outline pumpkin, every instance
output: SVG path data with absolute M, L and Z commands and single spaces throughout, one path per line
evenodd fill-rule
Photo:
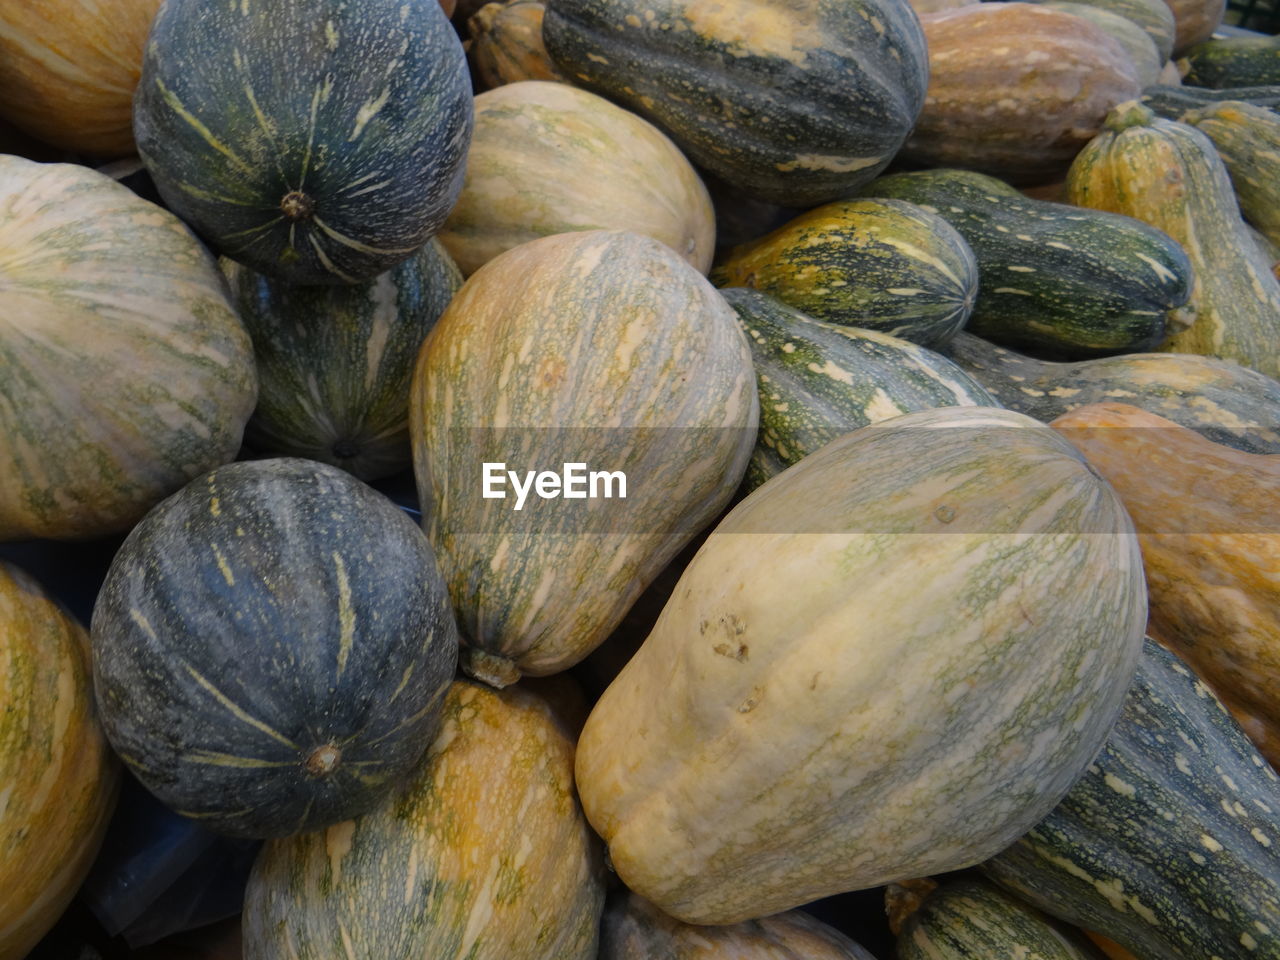
M 55 924 L 92 866 L 115 803 L 119 770 L 95 714 L 91 681 L 88 638 L 83 628 L 27 575 L 10 564 L 0 562 L 0 784 L 0 910 L 0 960 L 21 960 Z
M 1274 113 L 1280 106 L 1280 85 L 1214 90 L 1196 87 L 1170 86 L 1161 83 L 1145 88 L 1139 100 L 1159 117 L 1170 120 L 1178 120 L 1188 111 L 1204 108 L 1225 100 L 1244 102 L 1269 109 Z
M 1200 43 L 1210 39 L 1223 20 L 1227 4 L 1226 0 L 1165 0 L 1174 16 L 1175 26 L 1175 39 L 1172 56 L 1180 57 L 1189 49 Z
M 872 331 L 821 323 L 763 293 L 745 288 L 730 288 L 721 292 L 736 312 L 750 343 L 760 399 L 760 430 L 747 472 L 746 487 L 751 490 L 843 433 L 905 413 L 948 405 L 999 406 L 988 392 L 945 357 L 910 342 Z
M 0 11 L 0 116 L 41 140 L 67 149 L 97 156 L 118 157 L 134 153 L 131 113 L 132 96 L 139 76 L 147 34 L 161 0 L 117 0 L 108 4 L 78 0 L 42 0 L 38 2 L 5 3 Z
M 1280 459 L 1241 452 L 1212 442 L 1164 418 L 1124 404 L 1104 403 L 1079 408 L 1053 422 L 1118 491 L 1141 536 L 1151 600 L 1151 634 L 1183 655 L 1235 713 L 1270 761 L 1280 764 L 1280 622 L 1275 614 L 1280 592 L 1273 575 L 1280 558 L 1280 537 L 1275 536 L 1273 520 L 1280 508 Z
M 1280 949 L 1280 853 L 1273 839 L 1280 834 L 1280 782 L 1222 706 L 1187 665 L 1155 643 L 1148 641 L 1122 712 L 1103 749 L 1060 804 L 1025 836 L 981 866 L 982 872 L 1019 897 L 1055 917 L 1100 933 L 1129 950 L 1139 960 L 1246 960 L 1273 955 Z
M 975 253 L 980 283 L 967 331 L 993 341 L 1075 359 L 1117 352 L 1130 352 L 1157 347 L 1165 337 L 1167 315 L 1187 302 L 1192 283 L 1191 266 L 1185 253 L 1168 235 L 1132 218 L 1031 199 L 998 179 L 968 170 L 932 170 L 891 175 L 871 183 L 863 192 L 914 203 L 942 217 L 957 230 Z
M 549 58 L 542 40 L 542 28 L 545 6 L 540 0 L 502 0 L 485 4 L 467 21 L 470 38 L 469 57 L 477 75 L 486 89 L 526 80 L 566 82 Z
M 686 924 L 668 916 L 634 893 L 622 889 L 607 903 L 602 921 L 599 960 L 649 960 L 659 957 L 669 960 L 876 960 L 865 949 L 837 930 L 801 911 L 796 910 L 728 926 L 709 927 Z
M 978 268 L 972 250 L 959 233 L 935 213 L 896 199 L 857 199 L 824 205 L 794 218 L 766 236 L 731 250 L 710 276 L 718 286 L 743 286 L 761 290 L 818 320 L 877 331 L 927 346 L 944 344 L 966 323 L 978 291 Z
M 714 214 L 708 192 L 691 165 L 666 136 L 644 120 L 590 92 L 560 83 L 528 81 L 508 84 L 480 95 L 475 100 L 476 123 L 463 190 L 439 237 L 466 276 L 505 250 L 540 237 L 577 230 L 606 229 L 630 230 L 663 241 L 704 274 L 710 266 L 715 244 Z
M 928 94 L 917 124 L 903 150 L 903 157 L 922 166 L 971 168 L 1017 182 L 1042 183 L 1062 174 L 1080 149 L 1100 130 L 1109 109 L 1140 94 L 1140 86 L 1134 65 L 1122 46 L 1102 29 L 1073 15 L 1031 3 L 983 3 L 924 16 L 922 22 L 930 57 Z
M 1097 6 L 1072 0 L 1043 0 L 1046 6 L 1084 19 L 1098 26 L 1119 43 L 1132 61 L 1139 84 L 1144 87 L 1158 82 L 1168 58 L 1162 58 L 1152 38 L 1137 24 L 1120 13 Z
M 1204 133 L 1212 142 L 1228 171 L 1242 214 L 1273 242 L 1280 243 L 1280 156 L 1280 116 L 1267 109 L 1246 102 L 1223 101 L 1189 112 L 1180 119 Z M 1267 252 L 1273 264 L 1276 258 Z
M 1103 960 L 1103 956 L 1082 933 L 1052 922 L 1040 912 L 980 878 L 962 876 L 947 881 L 934 890 L 905 921 L 897 939 L 897 960 L 972 960 L 976 958 L 1018 957 L 1022 960 Z
M 1185 68 L 1184 81 L 1187 85 L 1223 89 L 1280 84 L 1280 39 L 1273 36 L 1237 36 L 1233 37 L 1207 39 L 1186 51 L 1178 63 Z
M 373 808 L 412 774 L 439 722 L 441 700 L 457 661 L 457 637 L 447 597 L 429 545 L 410 519 L 390 501 L 337 468 L 297 458 L 232 463 L 197 479 L 149 513 L 129 535 L 113 560 L 94 608 L 91 627 L 97 700 L 109 740 L 141 782 L 166 805 L 218 832 L 247 837 L 268 837 L 317 830 Z
M 670 248 L 650 238 L 622 231 L 585 231 L 546 237 L 506 251 L 476 272 L 456 296 L 421 349 L 411 391 L 411 435 L 423 523 L 440 559 L 463 633 L 463 670 L 496 685 L 558 672 L 578 662 L 608 636 L 649 581 L 727 503 L 745 471 L 759 419 L 749 348 L 731 309 L 705 279 Z M 580 464 L 576 481 L 570 476 L 529 496 L 533 475 L 558 472 L 567 464 Z M 514 485 L 527 480 L 523 498 Z
M 152 27 L 133 111 L 138 150 L 167 205 L 224 254 L 268 276 L 296 284 L 355 283 L 370 279 L 406 259 L 440 228 L 460 190 L 472 122 L 471 94 L 464 53 L 437 0 L 372 0 L 336 5 L 325 0 L 289 0 L 210 4 L 202 0 L 166 0 Z
M 651 634 L 594 706 L 579 743 L 575 778 L 587 817 L 608 845 L 612 864 L 625 885 L 670 915 L 688 923 L 725 924 L 782 911 L 822 896 L 973 865 L 1001 850 L 1046 815 L 1090 762 L 1117 714 L 1140 650 L 1146 607 L 1138 543 L 1118 498 L 1063 438 L 1019 413 L 958 405 L 913 413 L 862 428 L 833 441 L 755 490 L 722 520 L 687 567 Z
M 946 355 L 1006 407 L 1046 422 L 1084 405 L 1109 401 L 1126 402 L 1171 420 L 1216 442 L 1251 453 L 1280 453 L 1280 383 L 1233 362 L 1191 354 L 1141 353 L 1069 363 L 1040 361 L 994 345 L 963 331 L 947 346 Z
M 246 431 L 246 443 L 261 455 L 305 457 L 338 466 L 367 481 L 388 476 L 411 466 L 408 420 L 409 384 L 420 345 L 462 282 L 461 274 L 437 240 L 432 240 L 408 260 L 365 284 L 339 287 L 297 287 L 275 281 L 226 259 L 221 262 L 239 311 L 252 337 L 260 385 L 259 401 Z
M 1163 230 L 1182 246 L 1191 262 L 1195 279 L 1189 303 L 1196 313 L 1193 325 L 1170 336 L 1160 348 L 1172 352 L 1195 353 L 1232 359 L 1272 377 L 1280 376 L 1280 354 L 1274 347 L 1280 335 L 1280 285 L 1244 228 L 1227 171 L 1209 138 L 1190 126 L 1161 119 L 1136 101 L 1119 106 L 1107 119 L 1107 128 L 1074 161 L 1068 177 L 1069 196 L 1074 204 L 1125 214 Z
M 44 164 L 0 155 L 0 303 L 7 318 L 0 343 L 0 541 L 30 538 L 86 538 L 126 530 L 149 508 L 196 475 L 235 457 L 257 390 L 251 344 L 228 299 L 212 259 L 178 219 L 102 175 L 78 165 Z
M 542 31 L 547 50 L 561 72 L 573 82 L 613 99 L 661 127 L 694 162 L 758 199 L 785 206 L 807 207 L 838 199 L 874 177 L 896 154 L 920 112 L 927 78 L 926 52 L 917 17 L 902 0 L 848 0 L 834 5 L 823 0 L 765 0 L 747 5 L 715 0 L 549 0 Z
M 605 875 L 597 841 L 584 819 L 573 789 L 574 730 L 541 698 L 516 686 L 499 692 L 466 680 L 453 683 L 445 697 L 443 724 L 419 773 L 403 792 L 376 811 L 318 832 L 267 843 L 255 864 L 246 893 L 244 917 L 245 960 L 333 960 L 335 944 L 351 944 L 350 955 L 369 957 L 416 957 L 434 960 L 596 960 Z
M 1175 25 L 1172 11 L 1163 0 L 1080 0 L 1095 9 L 1118 14 L 1138 26 L 1152 41 L 1156 49 L 1159 64 L 1164 64 L 1171 57 L 1174 40 Z M 1057 2 L 1057 0 L 1033 0 L 1033 2 Z M 1080 15 L 1080 11 L 1068 11 Z

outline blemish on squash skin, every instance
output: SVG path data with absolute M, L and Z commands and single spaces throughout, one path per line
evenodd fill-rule
M 749 646 L 744 643 L 738 643 L 735 648 L 728 643 L 721 642 L 713 647 L 714 652 L 718 654 L 735 660 L 739 662 L 745 662 L 748 658 Z
M 763 689 L 757 686 L 753 688 L 751 694 L 738 706 L 738 712 L 744 714 L 753 711 L 758 705 L 763 695 Z

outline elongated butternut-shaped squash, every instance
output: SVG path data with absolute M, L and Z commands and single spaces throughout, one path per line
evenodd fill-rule
M 846 434 L 759 487 L 721 521 L 684 572 L 652 632 L 594 707 L 581 737 L 575 774 L 586 815 L 608 844 L 613 865 L 626 885 L 676 918 L 693 923 L 732 923 L 777 912 L 829 894 L 964 867 L 994 854 L 1046 815 L 1097 752 L 1117 714 L 1139 652 L 1147 606 L 1138 543 L 1118 498 L 1072 447 L 1043 425 L 1013 412 L 981 407 L 946 407 L 901 416 Z
M 1052 422 L 1118 491 L 1141 537 L 1151 601 L 1151 633 L 1186 658 L 1224 700 L 1270 761 L 1280 767 L 1280 581 L 1280 457 L 1244 453 L 1210 441 L 1166 419 L 1124 404 L 1106 403 L 1080 407 Z
M 1223 101 L 1190 111 L 1181 118 L 1183 122 L 1193 126 L 1210 138 L 1226 166 L 1243 215 L 1271 241 L 1280 243 L 1280 116 L 1265 108 L 1241 101 Z

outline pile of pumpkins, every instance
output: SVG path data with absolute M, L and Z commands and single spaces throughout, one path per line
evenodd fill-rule
M 264 840 L 239 923 L 244 960 L 870 959 L 871 953 L 801 908 L 833 893 L 882 889 L 899 959 L 1211 960 L 1280 956 L 1280 510 L 1280 40 L 1222 26 L 1222 0 L 912 0 L 506 0 L 481 7 L 419 0 L 53 0 L 0 7 L 0 542 L 123 537 L 86 628 L 17 565 L 0 563 L 0 960 L 21 960 L 60 918 L 96 856 L 125 770 L 172 810 L 224 835 Z M 402 510 L 378 485 L 411 476 L 420 511 Z M 570 468 L 590 471 L 589 491 L 571 495 Z

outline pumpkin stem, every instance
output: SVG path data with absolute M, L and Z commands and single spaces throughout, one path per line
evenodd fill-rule
M 460 651 L 460 666 L 464 673 L 493 687 L 501 689 L 518 681 L 522 673 L 513 661 L 503 656 L 492 654 L 475 647 L 465 646 Z
M 885 889 L 885 908 L 891 932 L 897 937 L 908 918 L 920 908 L 926 898 L 938 887 L 938 883 L 930 878 L 907 879 L 899 883 L 889 884 Z
M 307 772 L 316 777 L 324 777 L 330 775 L 337 767 L 341 759 L 341 751 L 331 744 L 326 744 L 313 751 L 306 761 L 305 765 Z
M 313 214 L 315 205 L 314 200 L 308 195 L 297 190 L 288 192 L 281 200 L 280 207 L 287 219 L 294 222 L 310 218 Z
M 1118 133 L 1133 127 L 1152 125 L 1157 118 L 1152 110 L 1137 100 L 1130 100 L 1117 105 L 1108 115 L 1105 121 L 1105 126 L 1110 130 Z
M 334 457 L 340 460 L 347 460 L 352 459 L 359 455 L 360 451 L 358 444 L 354 440 L 346 439 L 335 441 L 331 451 Z

